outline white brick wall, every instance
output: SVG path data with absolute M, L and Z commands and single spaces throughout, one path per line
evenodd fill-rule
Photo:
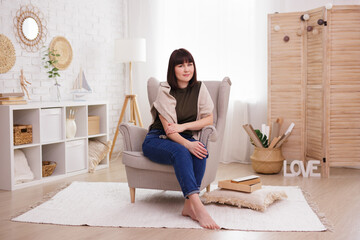
M 70 90 L 81 66 L 84 70 L 86 77 L 94 92 L 89 98 L 109 101 L 109 124 L 110 140 L 113 137 L 124 99 L 125 87 L 125 77 L 123 64 L 114 64 L 114 39 L 127 36 L 127 0 L 54 0 L 32 0 L 31 4 L 38 8 L 43 14 L 48 31 L 45 46 L 48 47 L 52 39 L 57 36 L 63 36 L 70 42 L 73 52 L 73 58 L 70 66 L 65 70 L 60 71 L 60 76 L 61 91 L 63 100 L 71 99 Z M 36 101 L 50 101 L 55 99 L 51 94 L 54 82 L 48 79 L 42 63 L 42 51 L 28 52 L 22 48 L 15 38 L 13 19 L 21 5 L 29 4 L 29 0 L 0 0 L 0 33 L 8 37 L 14 45 L 16 53 L 16 63 L 9 72 L 0 75 L 0 92 L 13 92 L 20 91 L 20 84 L 19 80 L 20 70 L 23 69 L 26 79 L 32 83 L 29 90 L 32 99 Z M 114 152 L 122 149 L 121 135 L 119 137 Z

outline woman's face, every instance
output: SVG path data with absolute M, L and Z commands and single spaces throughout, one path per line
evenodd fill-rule
M 177 79 L 178 85 L 181 88 L 186 88 L 189 82 L 192 78 L 194 73 L 194 64 L 190 62 L 184 62 L 184 63 L 176 65 L 175 68 L 175 75 Z

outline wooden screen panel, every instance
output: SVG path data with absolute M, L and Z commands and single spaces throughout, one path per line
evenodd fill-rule
M 306 157 L 309 158 L 321 160 L 324 156 L 323 147 L 323 120 L 322 122 L 323 116 L 323 96 L 321 88 L 307 88 L 306 109 Z
M 306 99 L 305 97 L 306 121 L 305 125 L 306 131 L 306 137 L 305 154 L 308 159 L 322 159 L 325 155 L 323 142 L 324 138 L 324 89 L 323 85 L 324 77 L 323 70 L 324 72 L 324 32 L 325 30 L 323 26 L 317 24 L 318 19 L 324 19 L 324 8 L 320 8 L 309 12 L 310 19 L 306 22 L 307 26 L 313 26 L 313 31 L 306 31 L 304 36 L 306 39 L 306 50 L 304 54 L 306 54 Z
M 331 89 L 330 106 L 331 106 L 330 113 L 330 132 L 329 158 L 330 164 L 338 162 L 357 162 L 360 164 L 360 102 L 360 87 L 347 87 L 349 88 L 342 87 Z
M 302 37 L 297 35 L 297 31 L 303 27 L 303 23 L 300 19 L 301 13 L 281 13 L 277 14 L 270 14 L 268 17 L 268 104 L 268 124 L 270 125 L 279 117 L 283 117 L 284 122 L 279 132 L 283 134 L 292 121 L 295 123 L 295 127 L 287 142 L 283 144 L 282 149 L 284 157 L 289 160 L 298 159 L 303 159 L 303 147 L 304 129 L 303 125 L 304 119 L 303 88 L 302 84 L 303 74 L 302 54 L 303 50 L 303 41 Z M 285 43 L 283 39 L 287 35 L 291 39 Z M 276 32 L 273 27 L 277 25 L 281 28 Z
M 328 18 L 329 26 L 330 47 L 329 56 L 330 60 L 329 65 L 330 70 L 328 84 L 329 99 L 328 106 L 328 130 L 329 134 L 327 156 L 329 163 L 333 166 L 360 165 L 360 27 L 360 6 L 334 6 Z

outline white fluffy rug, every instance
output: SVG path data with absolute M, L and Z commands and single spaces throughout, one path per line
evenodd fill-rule
M 199 224 L 186 217 L 181 216 L 183 201 L 182 192 L 137 189 L 135 204 L 131 204 L 127 183 L 97 182 L 74 182 L 69 186 L 61 191 L 48 201 L 13 219 L 13 221 L 67 225 L 87 225 L 92 226 L 127 227 L 201 228 Z M 264 212 L 230 206 L 211 204 L 205 206 L 218 225 L 225 229 L 260 231 L 326 231 L 325 227 L 310 207 L 304 197 L 300 188 L 296 187 L 277 187 L 287 193 L 288 199 L 275 202 Z

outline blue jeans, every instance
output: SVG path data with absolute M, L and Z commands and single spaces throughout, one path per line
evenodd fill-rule
M 144 155 L 154 162 L 162 164 L 172 165 L 174 168 L 176 176 L 182 190 L 183 194 L 186 198 L 191 194 L 200 192 L 200 187 L 205 170 L 207 157 L 203 159 L 200 159 L 191 154 L 188 149 L 183 146 L 182 145 L 171 140 L 162 138 L 162 136 L 166 136 L 164 131 L 160 130 L 150 130 L 148 133 L 143 143 L 142 148 Z M 179 134 L 190 141 L 196 141 L 193 137 L 185 134 Z

